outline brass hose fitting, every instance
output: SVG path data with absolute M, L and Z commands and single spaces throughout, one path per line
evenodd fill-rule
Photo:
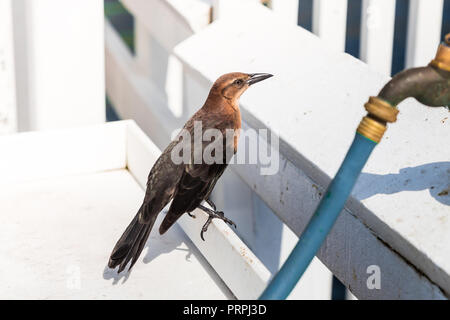
M 450 71 L 450 33 L 445 36 L 445 44 L 441 43 L 438 48 L 435 58 L 431 61 L 429 65 L 446 71 Z
M 380 142 L 383 135 L 386 130 L 386 122 L 395 122 L 398 113 L 398 109 L 394 108 L 392 105 L 378 97 L 370 97 L 368 102 L 365 105 L 365 109 L 368 111 L 368 115 L 362 119 L 357 129 L 358 133 L 373 141 L 377 143 Z
M 385 122 L 395 122 L 399 111 L 397 108 L 395 108 L 389 103 L 385 101 L 378 97 L 370 97 L 368 102 L 364 105 L 368 113 L 379 119 L 383 120 Z
M 398 111 L 396 106 L 405 99 L 409 97 L 413 97 L 422 104 L 433 107 L 443 106 L 448 108 L 450 104 L 450 33 L 445 36 L 445 42 L 439 45 L 435 58 L 431 61 L 427 67 L 421 67 L 404 70 L 396 75 L 382 88 L 377 97 L 370 97 L 368 102 L 365 105 L 365 109 L 369 112 L 367 116 L 363 118 L 356 132 L 377 143 L 380 141 L 386 129 L 386 122 L 396 122 Z
M 377 143 L 379 143 L 384 134 L 386 130 L 386 125 L 374 119 L 373 119 L 368 116 L 365 116 L 361 121 L 357 129 L 357 132 L 367 138 Z

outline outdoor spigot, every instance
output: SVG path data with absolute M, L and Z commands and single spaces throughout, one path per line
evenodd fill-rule
M 413 97 L 422 104 L 432 107 L 445 107 L 449 108 L 450 102 L 450 33 L 445 36 L 445 41 L 439 45 L 435 58 L 430 62 L 428 66 L 408 69 L 397 74 L 382 88 L 377 97 L 370 97 L 368 102 L 364 105 L 369 114 L 362 119 L 357 131 L 359 133 L 373 141 L 378 143 L 381 139 L 386 129 L 386 122 L 395 122 L 398 112 L 397 105 L 405 99 L 409 97 Z
M 386 129 L 386 122 L 395 122 L 398 114 L 397 104 L 408 97 L 412 97 L 429 106 L 449 106 L 450 100 L 450 33 L 446 38 L 446 43 L 440 45 L 435 59 L 426 67 L 410 69 L 402 72 L 393 77 L 380 92 L 377 97 L 370 97 L 365 106 L 368 113 L 361 121 L 354 139 L 338 171 L 330 184 L 293 250 L 281 268 L 261 295 L 259 299 L 286 299 L 295 286 L 322 245 L 344 207 L 347 200 L 361 172 L 371 153 L 381 139 Z

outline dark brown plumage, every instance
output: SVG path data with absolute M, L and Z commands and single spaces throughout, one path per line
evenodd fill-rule
M 271 74 L 248 74 L 235 72 L 223 75 L 213 85 L 203 107 L 196 112 L 187 122 L 183 129 L 190 133 L 191 139 L 191 163 L 183 163 L 177 164 L 172 161 L 171 155 L 174 148 L 182 139 L 181 133 L 171 142 L 158 159 L 149 173 L 146 192 L 143 202 L 138 212 L 114 247 L 109 260 L 108 267 L 113 268 L 119 265 L 118 273 L 122 271 L 131 259 L 130 270 L 141 253 L 158 215 L 165 206 L 172 200 L 169 210 L 159 228 L 160 235 L 164 233 L 185 213 L 190 213 L 198 207 L 205 209 L 210 216 L 201 233 L 202 238 L 212 218 L 220 218 L 232 225 L 232 221 L 225 218 L 222 212 L 211 210 L 205 208 L 200 204 L 205 200 L 209 202 L 209 197 L 217 181 L 223 173 L 232 156 L 237 150 L 238 134 L 227 144 L 227 140 L 223 139 L 223 158 L 221 162 L 208 164 L 203 161 L 199 164 L 194 163 L 194 123 L 200 120 L 203 133 L 208 129 L 219 129 L 225 138 L 227 129 L 237 130 L 237 134 L 241 126 L 241 117 L 239 107 L 239 99 L 242 93 L 252 84 L 271 77 Z M 211 141 L 202 141 L 201 153 Z

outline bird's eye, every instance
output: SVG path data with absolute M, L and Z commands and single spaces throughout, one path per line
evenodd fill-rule
M 236 79 L 234 83 L 237 85 L 241 85 L 243 82 L 243 80 L 241 79 L 237 79 L 237 81 Z

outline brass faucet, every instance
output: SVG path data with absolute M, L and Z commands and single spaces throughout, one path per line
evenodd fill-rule
M 398 112 L 397 105 L 405 99 L 409 97 L 413 97 L 418 101 L 425 105 L 432 107 L 436 107 L 441 106 L 449 108 L 450 102 L 450 33 L 445 36 L 445 41 L 439 45 L 435 58 L 430 62 L 428 66 L 408 69 L 397 74 L 382 88 L 377 97 L 370 97 L 368 102 L 365 105 L 365 109 L 369 112 L 367 116 L 363 118 L 357 130 L 357 132 L 378 143 L 381 139 L 386 129 L 386 122 L 395 122 Z

